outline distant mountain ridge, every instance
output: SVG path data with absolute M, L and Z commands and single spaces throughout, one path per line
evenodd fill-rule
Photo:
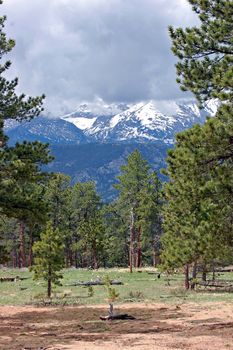
M 61 172 L 71 176 L 72 182 L 95 181 L 97 189 L 105 201 L 113 200 L 118 193 L 111 187 L 116 181 L 116 177 L 120 171 L 120 167 L 131 152 L 137 148 L 153 169 L 157 171 L 167 166 L 165 161 L 167 150 L 174 145 L 175 134 L 197 123 L 203 124 L 207 116 L 214 116 L 218 107 L 218 102 L 212 100 L 207 103 L 201 111 L 195 103 L 181 104 L 173 103 L 173 113 L 161 113 L 153 101 L 145 103 L 143 102 L 130 106 L 123 104 L 108 105 L 101 101 L 96 104 L 82 104 L 73 112 L 59 118 L 53 118 L 39 117 L 29 122 L 20 123 L 9 119 L 5 124 L 5 130 L 11 145 L 24 140 L 33 141 L 37 140 L 50 143 L 52 153 L 56 158 L 44 169 L 54 172 Z
M 146 103 L 142 102 L 131 106 L 119 105 L 114 108 L 107 107 L 98 114 L 93 113 L 88 105 L 83 105 L 72 114 L 61 117 L 64 120 L 68 121 L 83 130 L 90 142 L 152 142 L 161 141 L 170 144 L 174 143 L 175 134 L 190 127 L 196 123 L 203 124 L 207 116 L 214 116 L 218 107 L 218 102 L 214 100 L 210 100 L 201 111 L 194 102 L 187 104 L 180 104 L 174 103 L 174 111 L 170 116 L 159 111 L 154 102 L 152 101 Z M 110 113 L 118 108 L 119 114 Z
M 11 145 L 24 140 L 30 141 L 34 141 L 38 140 L 44 143 L 50 143 L 51 145 L 72 144 L 77 145 L 75 144 L 87 143 L 87 138 L 84 133 L 73 124 L 61 119 L 52 119 L 44 117 L 38 117 L 30 121 L 26 121 L 21 123 L 12 121 L 7 121 L 5 127 L 6 133 L 9 138 L 9 142 Z
M 130 106 L 123 104 L 116 104 L 108 105 L 103 103 L 91 104 L 82 104 L 76 111 L 64 116 L 57 118 L 52 118 L 40 117 L 28 122 L 18 123 L 8 119 L 5 124 L 5 130 L 10 139 L 11 144 L 21 140 L 48 142 L 53 145 L 93 143 L 100 142 L 110 143 L 117 142 L 155 142 L 160 141 L 169 144 L 173 144 L 176 133 L 188 128 L 196 123 L 203 124 L 207 116 L 213 116 L 216 112 L 218 105 L 217 101 L 211 100 L 206 104 L 204 109 L 200 110 L 195 103 L 183 104 L 174 103 L 174 112 L 170 115 L 160 112 L 153 101 L 147 102 L 143 102 Z

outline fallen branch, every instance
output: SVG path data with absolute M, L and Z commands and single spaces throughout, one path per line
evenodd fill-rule
M 221 269 L 217 269 L 214 271 L 218 273 L 233 272 L 233 268 L 223 268 Z
M 27 279 L 26 277 L 22 278 L 24 277 L 14 276 L 16 277 L 0 277 L 0 282 L 15 282 Z
M 135 317 L 132 316 L 127 314 L 114 314 L 116 315 L 100 316 L 100 320 L 106 321 L 107 320 L 135 320 Z
M 132 316 L 127 314 L 117 314 L 113 312 L 113 304 L 110 303 L 109 306 L 109 315 L 107 316 L 100 316 L 100 320 L 106 321 L 107 320 L 135 320 L 135 317 Z
M 105 283 L 101 280 L 97 279 L 99 280 L 87 281 L 85 282 L 81 281 L 75 282 L 71 284 L 65 285 L 68 286 L 90 286 L 101 285 L 105 285 Z M 124 284 L 120 281 L 116 280 L 111 280 L 110 283 L 110 285 L 122 285 Z

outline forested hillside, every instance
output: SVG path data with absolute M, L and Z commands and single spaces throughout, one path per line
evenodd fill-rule
M 93 181 L 95 182 L 97 191 L 101 196 L 104 202 L 109 202 L 117 198 L 117 192 L 113 186 L 116 180 L 116 176 L 120 174 L 120 168 L 126 161 L 128 156 L 137 149 L 141 152 L 142 156 L 148 161 L 152 169 L 157 171 L 160 179 L 165 179 L 165 176 L 161 174 L 160 169 L 166 167 L 165 158 L 166 160 L 167 151 L 171 147 L 158 141 L 157 143 L 130 143 L 126 144 L 116 143 L 118 144 L 104 143 L 88 144 L 76 146 L 52 146 L 51 151 L 55 158 L 54 161 L 49 164 L 45 167 L 48 171 L 65 173 L 71 177 L 71 183 Z

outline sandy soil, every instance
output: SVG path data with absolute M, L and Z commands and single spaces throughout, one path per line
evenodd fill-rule
M 107 314 L 106 306 L 80 307 L 68 307 L 46 308 L 6 306 L 0 307 L 0 350 L 104 350 L 119 350 L 123 349 L 148 350 L 165 350 L 178 349 L 201 350 L 233 350 L 233 304 L 219 303 L 210 303 L 208 304 L 183 304 L 178 306 L 157 304 L 127 304 L 117 307 L 117 311 L 123 310 L 137 318 L 132 321 L 100 321 L 98 316 Z

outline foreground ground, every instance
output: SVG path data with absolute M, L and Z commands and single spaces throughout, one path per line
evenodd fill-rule
M 112 321 L 104 322 L 99 320 L 100 315 L 106 314 L 106 306 L 101 305 L 95 306 L 55 307 L 46 307 L 16 306 L 12 307 L 6 306 L 0 307 L 0 350 L 7 350 L 87 350 L 98 350 L 102 349 L 113 350 L 127 349 L 144 350 L 156 349 L 163 350 L 173 349 L 206 350 L 216 350 L 233 349 L 233 305 L 225 303 L 187 304 L 177 305 L 136 303 L 117 306 L 118 311 L 126 311 L 137 318 L 132 321 Z
M 52 304 L 48 305 L 48 301 L 45 294 L 46 287 L 43 281 L 33 281 L 32 275 L 27 269 L 21 270 L 0 269 L 0 278 L 5 281 L 0 282 L 0 350 L 119 350 L 123 349 L 148 350 L 170 350 L 174 349 L 201 350 L 233 350 L 233 294 L 222 290 L 210 290 L 206 289 L 186 292 L 183 287 L 183 275 L 167 276 L 161 275 L 159 279 L 154 270 L 145 269 L 131 274 L 125 269 L 117 269 L 93 271 L 70 269 L 64 271 L 64 278 L 61 286 L 54 289 Z M 136 320 L 122 321 L 103 321 L 99 319 L 100 315 L 107 315 L 108 310 L 109 294 L 106 286 L 94 286 L 91 290 L 86 287 L 73 285 L 78 281 L 103 280 L 107 277 L 111 279 L 119 279 L 123 284 L 119 286 L 114 286 L 117 297 L 114 303 L 116 312 L 122 311 L 134 316 Z M 216 275 L 217 279 L 232 281 L 233 273 L 222 273 Z M 6 282 L 3 278 L 12 276 L 18 278 Z

